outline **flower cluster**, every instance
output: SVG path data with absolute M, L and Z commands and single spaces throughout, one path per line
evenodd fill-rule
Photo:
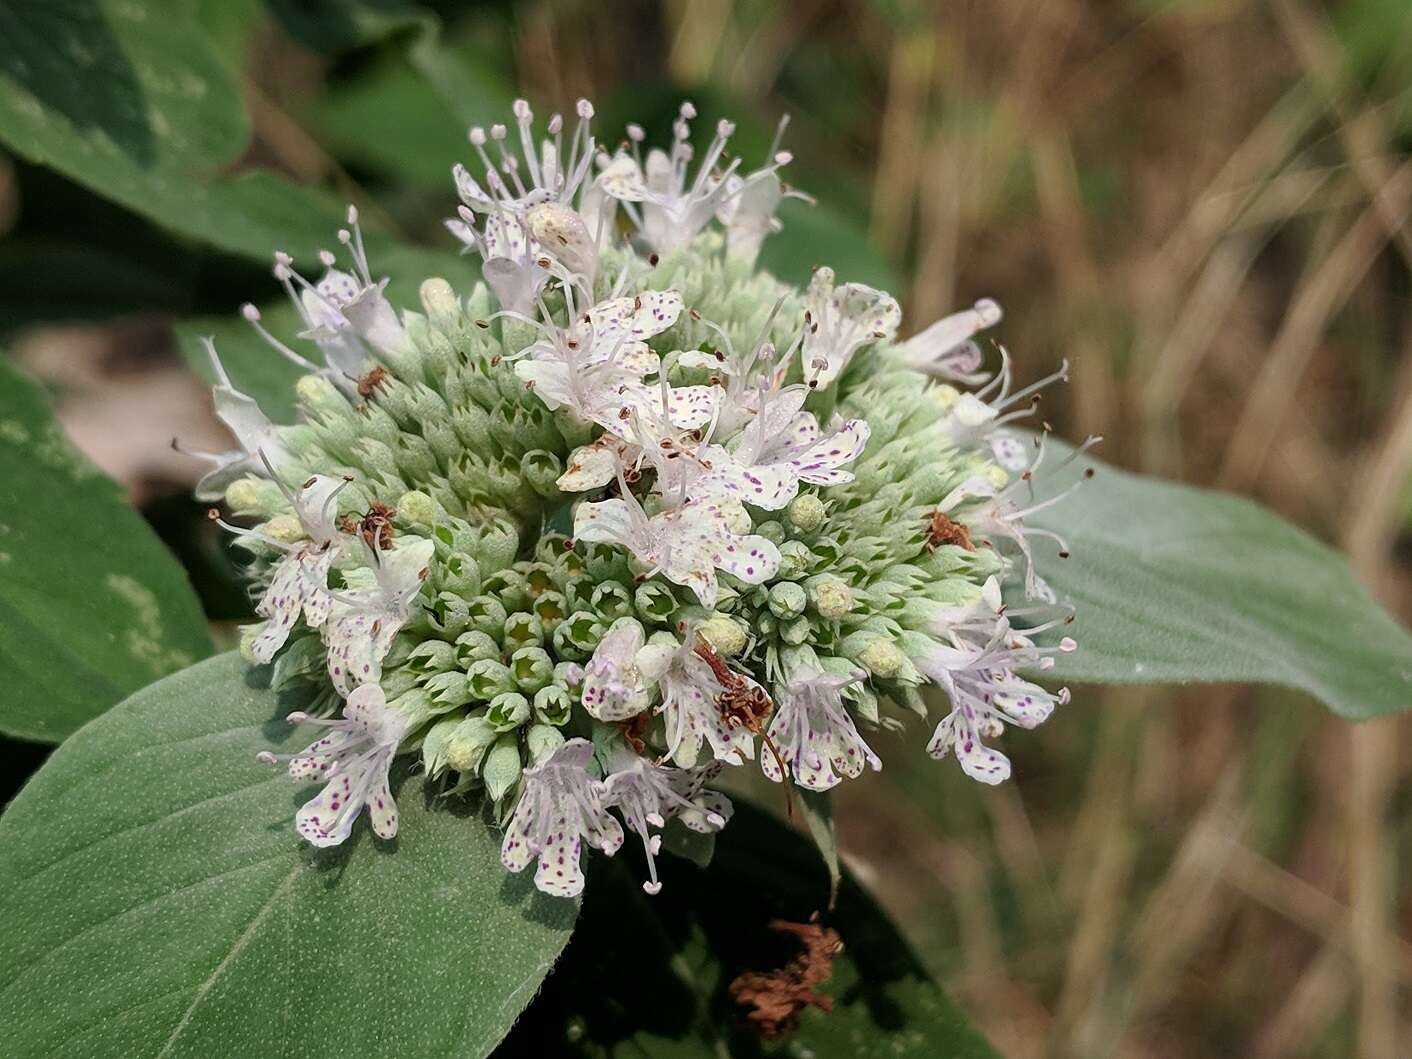
M 1055 597 L 1034 569 L 1028 499 L 1044 445 L 1030 446 L 1013 424 L 1032 409 L 1033 388 L 1013 390 L 1008 356 L 988 375 L 977 336 L 1001 317 L 987 300 L 900 340 L 901 310 L 893 296 L 818 268 L 802 291 L 756 268 L 755 259 L 788 190 L 779 173 L 791 158 L 776 145 L 756 169 L 728 155 L 729 122 L 696 158 L 690 104 L 682 105 L 669 148 L 643 151 L 644 131 L 632 125 L 616 152 L 594 140 L 591 105 L 580 101 L 572 133 L 558 114 L 538 133 L 528 104 L 515 103 L 515 125 L 470 130 L 476 165 L 453 173 L 462 206 L 448 228 L 480 259 L 484 283 L 463 296 L 440 278 L 421 283 L 419 311 L 396 308 L 369 263 L 355 210 L 338 237 L 351 268 L 326 251 L 316 282 L 278 253 L 273 267 L 302 321 L 307 356 L 272 335 L 253 306 L 244 315 L 275 352 L 300 366 L 298 424 L 276 427 L 231 383 L 217 357 L 216 411 L 238 441 L 233 452 L 212 455 L 198 495 L 223 501 L 249 528 L 226 524 L 252 553 L 259 618 L 242 643 L 252 662 L 273 663 L 275 684 L 312 686 L 313 705 L 289 719 L 330 731 L 288 762 L 290 776 L 326 785 L 297 815 L 297 830 L 316 846 L 341 843 L 364 807 L 379 837 L 397 832 L 388 770 L 405 755 L 456 790 L 482 790 L 504 823 L 503 864 L 556 896 L 582 891 L 584 843 L 612 855 L 631 832 L 647 851 L 649 893 L 661 887 L 654 859 L 669 821 L 706 833 L 726 824 L 732 807 L 707 781 L 756 761 L 766 777 L 821 792 L 880 765 L 875 732 L 940 709 L 927 750 L 987 784 L 1006 779 L 1011 765 L 990 743 L 1009 725 L 1035 727 L 1065 698 L 1026 679 L 1074 644 L 1036 645 Z M 1008 576 L 1035 605 L 1008 610 L 999 588 Z

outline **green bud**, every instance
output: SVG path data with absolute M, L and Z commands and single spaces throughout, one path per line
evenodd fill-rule
M 422 745 L 422 761 L 428 775 L 435 778 L 448 767 L 448 750 L 451 737 L 462 722 L 462 718 L 455 716 L 443 718 L 432 725 L 425 734 Z
M 558 562 L 566 550 L 566 546 L 570 539 L 562 533 L 547 531 L 540 536 L 535 546 L 534 555 L 537 561 L 553 566 Z
M 544 630 L 539 618 L 530 612 L 521 611 L 510 615 L 505 621 L 502 640 L 505 650 L 514 652 L 523 647 L 537 646 L 544 641 Z
M 568 605 L 565 596 L 558 591 L 550 590 L 542 593 L 534 600 L 532 611 L 539 620 L 545 633 L 552 633 L 568 614 Z
M 838 620 L 850 613 L 854 605 L 853 594 L 848 585 L 839 579 L 824 575 L 809 580 L 807 587 L 810 600 L 820 617 L 829 620 Z
M 794 646 L 800 646 L 810 639 L 813 629 L 810 620 L 806 617 L 800 616 L 792 619 L 782 621 L 779 630 L 779 636 L 785 643 Z
M 797 496 L 786 508 L 787 520 L 794 529 L 803 533 L 814 533 L 823 525 L 826 515 L 825 505 L 819 497 L 811 492 Z
M 610 623 L 620 618 L 629 616 L 632 612 L 633 596 L 623 584 L 611 580 L 600 583 L 594 590 L 590 599 L 590 608 L 606 622 Z
M 470 702 L 472 698 L 466 674 L 458 671 L 435 674 L 423 684 L 435 704 L 442 708 L 449 709 L 461 706 Z
M 508 612 L 523 610 L 529 606 L 531 599 L 528 581 L 522 573 L 511 568 L 504 568 L 489 575 L 483 579 L 482 594 L 496 598 Z
M 482 714 L 466 718 L 454 729 L 447 741 L 445 752 L 447 765 L 459 772 L 467 773 L 476 771 L 489 747 L 496 741 L 497 734 Z
M 471 600 L 467 606 L 468 619 L 472 628 L 494 637 L 503 635 L 507 614 L 503 605 L 495 598 L 482 594 Z
M 529 646 L 517 650 L 513 655 L 510 662 L 510 669 L 519 688 L 526 693 L 534 693 L 549 683 L 553 675 L 553 662 L 549 654 L 539 646 Z
M 564 744 L 565 738 L 557 727 L 541 724 L 531 725 L 526 734 L 526 745 L 532 764 L 537 765 L 547 758 Z
M 650 580 L 637 587 L 633 601 L 636 612 L 644 621 L 668 623 L 678 607 L 678 602 L 670 587 L 658 581 Z
M 523 695 L 517 692 L 508 692 L 498 695 L 492 699 L 486 713 L 486 720 L 497 732 L 506 732 L 517 728 L 530 719 L 530 701 Z
M 758 615 L 755 620 L 755 631 L 765 638 L 774 636 L 778 628 L 778 620 L 770 613 L 766 612 Z
M 879 637 L 873 639 L 854 656 L 855 660 L 875 676 L 881 679 L 889 679 L 897 676 L 903 667 L 904 657 L 894 644 L 889 640 Z
M 456 639 L 456 657 L 458 665 L 465 669 L 472 663 L 483 659 L 498 660 L 501 652 L 498 644 L 494 638 L 478 630 L 467 630 Z
M 696 632 L 710 645 L 714 652 L 724 658 L 736 657 L 743 650 L 747 642 L 747 633 L 740 623 L 725 615 L 718 613 L 714 613 L 698 627 Z
M 755 528 L 755 533 L 763 536 L 778 545 L 786 540 L 787 534 L 783 525 L 779 521 L 771 520 L 763 523 Z
M 485 758 L 481 771 L 481 775 L 491 798 L 498 802 L 517 782 L 522 772 L 521 755 L 517 732 L 507 732 L 500 736 Z
M 430 618 L 437 629 L 443 636 L 456 637 L 467 628 L 470 622 L 470 606 L 464 598 L 452 592 L 439 592 L 430 610 Z
M 541 497 L 549 500 L 560 501 L 563 495 L 557 484 L 557 480 L 563 473 L 563 465 L 558 456 L 551 452 L 539 448 L 526 453 L 521 459 L 520 470 L 524 478 Z
M 567 688 L 559 683 L 551 683 L 534 693 L 533 708 L 535 718 L 542 724 L 561 726 L 567 723 L 570 717 L 574 700 Z
M 516 690 L 517 685 L 509 668 L 498 661 L 483 659 L 473 663 L 466 672 L 467 686 L 470 696 L 476 701 L 489 701 L 499 694 Z
M 768 605 L 771 612 L 780 619 L 791 619 L 803 614 L 807 601 L 805 590 L 799 585 L 789 581 L 784 581 L 774 584 L 768 595 Z
M 606 626 L 593 612 L 578 610 L 556 628 L 552 636 L 552 641 L 556 654 L 573 661 L 583 661 L 589 657 L 606 631 Z
M 434 674 L 445 672 L 457 667 L 457 651 L 454 645 L 439 640 L 428 640 L 421 643 L 412 649 L 405 664 L 419 673 Z
M 438 504 L 425 492 L 415 490 L 404 493 L 397 501 L 396 506 L 398 518 L 415 527 L 432 527 L 438 516 Z
M 814 561 L 814 557 L 807 545 L 797 540 L 785 540 L 779 547 L 781 562 L 778 577 L 785 580 L 795 580 L 805 576 Z

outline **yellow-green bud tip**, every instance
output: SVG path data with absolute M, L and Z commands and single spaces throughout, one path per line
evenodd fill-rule
M 303 539 L 306 535 L 303 527 L 298 518 L 288 514 L 279 514 L 269 520 L 261 527 L 261 531 L 267 536 L 282 542 L 293 543 Z
M 882 679 L 888 679 L 898 674 L 903 664 L 903 658 L 900 652 L 890 641 L 881 638 L 871 641 L 859 654 L 856 660 L 872 674 Z
M 260 482 L 252 478 L 241 478 L 231 483 L 227 488 L 225 494 L 225 502 L 231 510 L 238 512 L 250 512 L 258 509 L 261 501 Z
M 812 589 L 812 599 L 814 606 L 820 617 L 830 620 L 840 619 L 850 613 L 853 608 L 854 601 L 851 589 L 843 581 L 823 581 Z
M 722 614 L 715 613 L 698 627 L 697 632 L 711 647 L 721 657 L 734 657 L 744 649 L 747 639 L 745 631 L 738 622 Z
M 459 301 L 452 286 L 446 279 L 439 277 L 430 277 L 422 283 L 419 290 L 420 301 L 428 316 L 435 318 L 445 318 L 454 316 L 460 308 Z
M 817 495 L 811 493 L 798 496 L 789 505 L 786 512 L 789 522 L 796 530 L 807 533 L 816 532 L 822 525 L 825 518 L 825 506 Z
M 399 516 L 410 524 L 418 526 L 431 526 L 436 518 L 436 504 L 429 495 L 421 491 L 409 491 L 398 499 L 395 506 Z

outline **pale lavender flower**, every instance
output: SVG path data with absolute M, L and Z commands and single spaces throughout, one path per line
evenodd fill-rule
M 397 834 L 398 814 L 388 783 L 389 769 L 407 729 L 406 717 L 387 705 L 383 689 L 377 684 L 363 684 L 348 695 L 342 719 L 316 719 L 298 711 L 287 716 L 290 723 L 318 725 L 332 730 L 299 753 L 286 757 L 266 751 L 256 756 L 267 764 L 287 759 L 289 775 L 294 779 L 327 782 L 321 793 L 298 810 L 295 821 L 298 832 L 316 847 L 337 846 L 349 837 L 354 820 L 366 805 L 374 834 L 388 840 Z
M 691 773 L 705 773 L 711 770 L 683 770 L 661 766 L 635 754 L 624 751 L 616 755 L 611 769 L 604 782 L 604 805 L 619 809 L 629 829 L 641 838 L 647 862 L 649 878 L 642 886 L 646 893 L 656 895 L 661 889 L 654 860 L 661 848 L 661 835 L 651 833 L 651 828 L 662 829 L 669 818 L 690 816 L 696 830 L 715 831 L 724 826 L 729 816 L 729 802 L 724 815 L 715 808 L 724 800 L 723 796 L 707 797 L 715 792 L 703 792 L 705 776 L 697 777 Z
M 833 269 L 825 267 L 816 268 L 805 298 L 805 332 L 801 351 L 804 379 L 809 388 L 825 387 L 840 376 L 858 348 L 870 342 L 893 338 L 901 321 L 901 309 L 896 300 L 886 292 L 860 283 L 847 283 L 835 286 Z
M 784 764 L 799 785 L 814 791 L 830 790 L 845 778 L 857 778 L 867 766 L 880 771 L 881 761 L 861 737 L 843 702 L 842 690 L 863 678 L 862 671 L 844 675 L 820 673 L 806 674 L 777 688 L 776 709 L 766 732 Z M 761 750 L 761 769 L 771 781 L 781 782 L 785 777 L 770 747 Z
M 571 897 L 581 894 L 584 884 L 581 856 L 583 841 L 611 856 L 622 846 L 624 835 L 620 824 L 607 812 L 604 803 L 604 785 L 588 771 L 593 760 L 593 746 L 587 739 L 575 738 L 564 743 L 540 765 L 526 769 L 522 776 L 522 791 L 502 842 L 501 861 L 508 870 L 519 873 L 538 857 L 535 883 L 539 890 L 554 896 Z

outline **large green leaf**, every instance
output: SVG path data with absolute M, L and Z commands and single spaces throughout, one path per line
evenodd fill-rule
M 694 1057 L 776 1054 L 825 1058 L 875 1055 L 990 1059 L 995 1053 L 923 971 L 897 931 L 851 877 L 844 875 L 835 912 L 828 913 L 829 875 L 812 844 L 765 812 L 738 803 L 735 815 L 718 839 L 711 865 L 703 871 L 671 857 L 662 862 L 663 891 L 651 898 L 643 893 L 630 845 L 611 861 L 598 857 L 592 866 L 579 925 L 565 956 L 498 1055 L 614 1055 Z M 839 934 L 844 946 L 829 980 L 818 989 L 835 1001 L 831 1012 L 805 1008 L 798 1031 L 777 1042 L 762 1042 L 728 993 L 729 983 L 742 971 L 770 971 L 787 963 L 798 951 L 797 942 L 769 928 L 771 919 L 804 922 L 817 911 Z
M 498 862 L 499 839 L 479 816 L 457 802 L 436 804 L 422 779 L 407 779 L 396 791 L 402 823 L 396 843 L 376 841 L 361 821 L 347 846 L 317 854 L 302 846 L 290 823 L 300 794 L 286 775 L 254 761 L 259 748 L 292 749 L 310 734 L 291 731 L 273 694 L 254 685 L 241 661 L 227 654 L 178 673 L 132 697 L 87 726 L 59 749 L 0 819 L 0 1010 L 4 1010 L 7 1056 L 485 1056 L 531 997 L 568 938 L 577 908 L 536 894 L 528 877 L 506 875 Z
M 1036 542 L 1038 567 L 1058 593 L 1078 607 L 1070 633 L 1080 649 L 1060 657 L 1052 675 L 1062 679 L 1111 683 L 1260 682 L 1290 686 L 1311 693 L 1344 717 L 1363 718 L 1412 708 L 1412 636 L 1372 599 L 1337 552 L 1248 500 L 1131 474 L 1086 458 L 1036 482 L 1045 497 L 1072 483 L 1084 467 L 1096 473 L 1072 496 L 1029 520 L 1065 536 L 1073 556 L 1061 561 L 1044 542 Z
M 133 691 L 210 653 L 211 647 L 206 622 L 185 573 L 117 487 L 71 446 L 54 420 L 40 386 L 0 358 L 0 556 L 0 681 L 0 732 L 43 741 L 58 741 Z

